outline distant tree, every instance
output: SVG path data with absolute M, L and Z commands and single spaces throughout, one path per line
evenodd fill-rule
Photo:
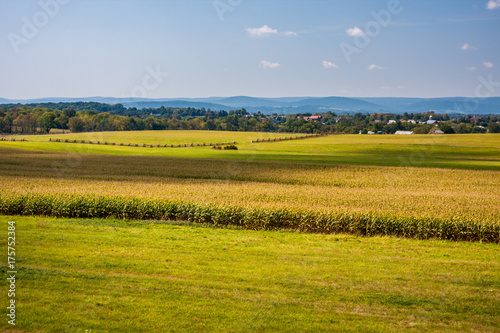
M 3 118 L 4 119 L 0 118 L 0 133 L 11 133 L 12 131 L 13 120 L 11 115 L 7 115 Z
M 75 116 L 76 116 L 76 111 L 74 109 L 70 108 L 63 110 L 65 116 L 69 118 L 71 118 Z
M 440 129 L 446 134 L 454 134 L 455 132 L 455 131 L 450 124 L 444 123 L 443 122 L 440 126 Z
M 489 124 L 487 128 L 489 133 L 500 133 L 500 124 L 496 123 L 493 123 L 493 122 Z
M 50 131 L 55 125 L 54 121 L 57 115 L 53 112 L 44 112 L 39 118 L 39 126 L 41 131 L 47 133 L 51 132 Z
M 68 118 L 64 113 L 55 119 L 54 120 L 54 125 L 58 128 L 63 129 L 67 129 L 67 125 L 70 118 Z
M 38 118 L 38 116 L 34 113 L 28 113 L 24 115 L 20 114 L 15 120 L 13 125 L 17 125 L 20 129 L 22 134 L 23 133 L 28 133 L 26 134 L 36 133 Z
M 75 133 L 79 132 L 83 132 L 85 128 L 85 123 L 83 119 L 79 117 L 74 117 L 70 119 L 68 123 L 68 127 L 70 130 L 70 131 Z
M 414 127 L 412 131 L 416 134 L 428 134 L 431 130 L 432 126 L 428 125 L 419 125 L 415 127 Z

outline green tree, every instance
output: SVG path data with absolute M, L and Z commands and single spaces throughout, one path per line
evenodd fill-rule
M 63 112 L 66 117 L 71 118 L 77 115 L 76 114 L 76 113 L 74 109 L 70 108 L 66 109 Z
M 39 126 L 42 132 L 49 133 L 51 129 L 51 128 L 55 127 L 55 123 L 54 121 L 56 118 L 56 114 L 53 112 L 44 112 L 39 118 Z
M 446 134 L 454 134 L 455 132 L 455 131 L 450 124 L 445 123 L 441 123 L 440 125 L 440 129 Z
M 68 125 L 68 129 L 69 127 L 70 131 L 75 133 L 79 132 L 83 132 L 85 128 L 85 123 L 83 119 L 79 117 L 73 117 L 69 120 Z
M 209 130 L 215 130 L 217 127 L 215 123 L 212 119 L 210 119 L 205 122 L 205 124 L 204 129 Z
M 500 133 L 500 124 L 492 122 L 487 127 L 489 133 Z

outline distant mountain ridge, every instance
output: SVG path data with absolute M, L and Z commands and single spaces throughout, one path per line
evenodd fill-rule
M 329 111 L 340 113 L 371 113 L 375 112 L 384 113 L 413 113 L 433 111 L 440 113 L 485 114 L 500 114 L 500 97 L 482 98 L 451 97 L 447 98 L 397 98 L 391 97 L 369 98 L 353 98 L 332 96 L 328 97 L 296 97 L 264 98 L 245 96 L 234 96 L 230 97 L 188 98 L 173 98 L 157 99 L 135 98 L 96 97 L 76 98 L 46 98 L 23 100 L 12 100 L 0 98 L 0 104 L 32 104 L 54 102 L 65 102 L 69 103 L 82 102 L 95 102 L 107 104 L 121 104 L 126 107 L 146 108 L 175 107 L 220 110 L 227 110 L 244 108 L 251 112 L 261 111 L 266 114 L 276 113 L 280 114 L 315 113 L 323 113 Z

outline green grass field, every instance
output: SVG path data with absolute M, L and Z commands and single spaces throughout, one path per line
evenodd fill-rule
M 18 320 L 14 332 L 176 332 L 180 331 L 199 332 L 280 332 L 402 332 L 442 331 L 447 332 L 495 332 L 500 330 L 500 247 L 491 244 L 421 241 L 382 237 L 364 238 L 341 235 L 324 235 L 208 228 L 195 225 L 178 225 L 148 221 L 50 219 L 38 217 L 0 216 L 3 227 L 11 220 L 16 221 L 18 270 L 17 283 Z M 0 326 L 5 332 L 11 329 L 4 318 Z M 2 248 L 6 249 L 6 241 L 3 237 L 0 242 Z M 7 287 L 6 280 L 2 279 L 3 290 Z
M 365 332 L 437 331 L 442 332 L 496 332 L 500 330 L 500 190 L 500 134 L 395 136 L 339 135 L 280 142 L 250 143 L 250 140 L 288 136 L 284 134 L 184 131 L 155 131 L 26 136 L 27 142 L 0 141 L 0 213 L 8 205 L 8 214 L 24 214 L 29 216 L 0 216 L 7 236 L 7 220 L 16 220 L 16 237 L 18 324 L 14 329 L 3 320 L 0 328 L 7 332 L 192 332 L 209 331 L 232 332 L 330 332 L 334 331 Z M 49 138 L 156 144 L 204 143 L 237 141 L 238 151 L 220 151 L 205 147 L 169 148 L 131 147 L 49 142 Z M 331 232 L 316 223 L 329 220 L 333 225 L 352 223 L 351 235 L 302 233 L 296 230 Z M 52 218 L 43 215 L 70 216 L 77 211 L 90 216 L 112 216 L 108 219 Z M 174 203 L 178 213 L 163 214 L 155 203 Z M 132 212 L 144 221 L 111 218 L 128 215 L 122 212 Z M 426 239 L 422 240 L 376 236 L 381 234 Z M 364 238 L 366 224 L 370 230 L 382 230 Z M 468 239 L 472 242 L 452 242 L 438 239 Z M 479 242 L 487 231 L 489 244 Z M 6 236 L 0 238 L 1 247 L 6 248 Z M 249 212 L 244 219 L 238 217 L 241 211 Z M 210 222 L 194 224 L 185 220 Z M 0 269 L 7 274 L 3 260 Z M 225 228 L 214 228 L 216 222 Z
M 146 131 L 142 132 L 102 132 L 78 134 L 26 136 L 27 142 L 18 142 L 0 141 L 0 147 L 4 147 L 50 151 L 104 154 L 206 158 L 326 163 L 361 165 L 400 166 L 500 170 L 500 134 L 444 135 L 425 135 L 403 136 L 388 135 L 382 136 L 356 135 L 333 135 L 325 137 L 278 142 L 250 143 L 251 140 L 295 136 L 290 134 L 198 131 Z M 124 147 L 107 145 L 64 143 L 49 142 L 49 138 L 65 140 L 83 140 L 95 142 L 153 144 L 181 144 L 237 141 L 239 151 L 214 151 L 210 147 L 176 148 Z

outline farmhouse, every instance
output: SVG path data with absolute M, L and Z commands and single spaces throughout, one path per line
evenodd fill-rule
M 439 130 L 434 130 L 430 133 L 433 134 L 445 134 L 443 131 Z
M 430 116 L 428 121 L 426 121 L 426 124 L 430 125 L 434 125 L 437 126 L 438 122 L 437 120 L 433 120 L 433 118 L 432 120 L 433 116 Z
M 414 132 L 412 131 L 396 131 L 396 133 L 394 134 L 399 135 L 414 135 Z
M 308 119 L 309 121 L 316 120 L 318 121 L 322 119 L 322 116 L 320 115 L 316 115 L 314 116 L 310 116 Z

